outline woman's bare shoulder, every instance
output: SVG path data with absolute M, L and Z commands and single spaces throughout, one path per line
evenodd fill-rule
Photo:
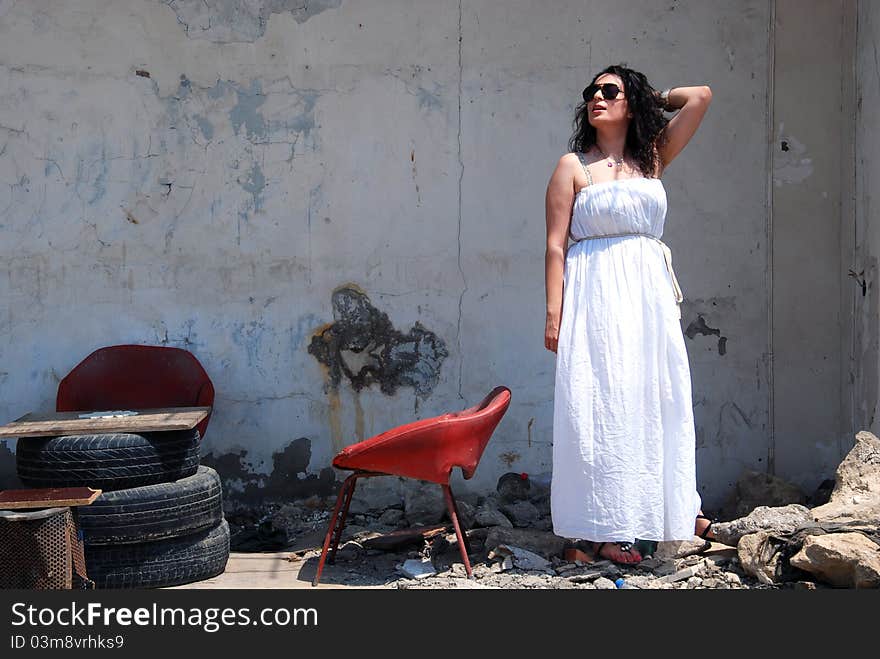
M 574 152 L 569 152 L 564 154 L 560 157 L 556 167 L 557 171 L 570 173 L 574 175 L 581 170 L 581 154 Z

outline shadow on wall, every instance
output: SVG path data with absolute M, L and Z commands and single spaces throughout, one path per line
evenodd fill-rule
M 268 475 L 253 473 L 246 467 L 247 451 L 243 449 L 237 453 L 227 453 L 219 456 L 209 455 L 202 458 L 201 463 L 213 468 L 220 474 L 224 484 L 224 496 L 246 504 L 259 504 L 266 500 L 289 500 L 308 497 L 316 494 L 323 497 L 331 495 L 335 492 L 336 478 L 332 467 L 323 468 L 318 475 L 306 473 L 311 457 L 311 441 L 307 438 L 299 438 L 291 442 L 282 450 L 273 454 L 273 468 Z
M 24 487 L 17 475 L 16 468 L 16 461 L 14 453 L 10 449 L 7 441 L 0 441 L 0 490 L 5 489 L 20 489 Z

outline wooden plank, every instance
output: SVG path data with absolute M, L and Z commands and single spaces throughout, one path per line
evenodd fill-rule
M 212 407 L 178 407 L 176 408 L 159 408 L 127 411 L 138 412 L 133 416 L 128 416 L 97 418 L 80 418 L 80 415 L 95 413 L 93 411 L 82 411 L 39 414 L 31 413 L 0 427 L 0 439 L 99 433 L 167 431 L 192 429 L 210 413 Z
M 0 491 L 0 508 L 5 510 L 89 505 L 101 494 L 103 490 L 84 487 L 72 487 L 68 488 L 50 488 L 10 490 Z
M 414 542 L 423 542 L 431 539 L 447 531 L 451 527 L 448 525 L 435 525 L 433 526 L 420 526 L 401 529 L 388 533 L 363 540 L 361 543 L 366 549 L 378 549 L 388 551 L 392 551 L 398 548 Z

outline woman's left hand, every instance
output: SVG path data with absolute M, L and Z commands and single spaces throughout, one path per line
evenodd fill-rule
M 555 353 L 557 352 L 559 331 L 559 319 L 548 313 L 545 326 L 545 348 Z

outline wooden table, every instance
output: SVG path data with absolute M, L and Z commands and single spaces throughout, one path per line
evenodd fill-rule
M 137 414 L 130 416 L 95 418 L 80 418 L 80 415 L 92 414 L 96 411 L 87 411 L 44 413 L 29 413 L 12 422 L 0 427 L 0 440 L 18 438 L 103 433 L 168 431 L 192 429 L 211 412 L 211 407 L 175 407 L 133 410 L 126 410 Z

